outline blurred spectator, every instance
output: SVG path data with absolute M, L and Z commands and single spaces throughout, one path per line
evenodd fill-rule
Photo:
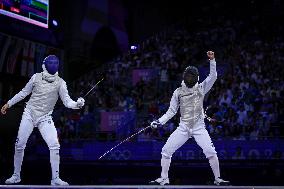
M 280 65 L 284 59 L 283 52 L 284 43 L 282 34 L 284 29 L 277 26 L 273 36 L 264 28 L 263 20 L 257 16 L 249 18 L 245 20 L 236 18 L 232 19 L 221 16 L 215 19 L 201 18 L 190 24 L 172 26 L 141 43 L 136 50 L 122 55 L 98 69 L 91 71 L 74 82 L 71 90 L 75 95 L 90 88 L 86 83 L 94 83 L 100 79 L 100 73 L 106 73 L 104 84 L 99 86 L 85 101 L 89 103 L 80 114 L 77 119 L 71 118 L 73 122 L 66 118 L 59 125 L 61 138 L 91 136 L 80 131 L 82 127 L 74 125 L 83 123 L 87 115 L 95 120 L 93 127 L 100 127 L 99 113 L 103 111 L 135 111 L 138 117 L 160 116 L 167 110 L 172 92 L 180 85 L 182 72 L 187 65 L 196 65 L 200 70 L 200 79 L 204 79 L 210 69 L 203 53 L 212 48 L 215 52 L 217 61 L 218 79 L 206 99 L 205 103 L 212 106 L 217 110 L 211 115 L 218 121 L 214 123 L 207 122 L 207 127 L 215 139 L 226 138 L 231 138 L 235 140 L 256 140 L 279 137 L 283 133 L 283 129 L 277 129 L 277 125 L 281 124 L 281 115 L 283 115 L 283 93 L 284 85 L 280 77 L 284 72 L 284 67 Z M 164 135 L 169 135 L 175 128 L 178 121 L 175 116 L 170 123 L 166 125 L 164 129 L 151 131 L 151 133 L 143 133 L 137 140 L 150 140 L 165 139 Z M 150 81 L 141 80 L 134 86 L 132 80 L 132 69 L 148 68 L 157 70 L 159 74 Z M 140 128 L 138 122 L 135 128 Z M 165 128 L 170 125 L 170 129 Z
M 236 148 L 234 156 L 232 156 L 232 159 L 236 160 L 245 159 L 245 157 L 243 153 L 242 148 L 240 146 L 236 147 Z

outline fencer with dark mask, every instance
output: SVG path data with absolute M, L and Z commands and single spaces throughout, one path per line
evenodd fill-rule
M 170 184 L 168 173 L 173 153 L 181 147 L 189 138 L 193 137 L 199 146 L 202 148 L 203 152 L 208 159 L 215 178 L 214 184 L 219 185 L 226 185 L 230 183 L 220 178 L 219 161 L 214 146 L 208 133 L 205 127 L 203 106 L 204 96 L 212 87 L 217 78 L 216 64 L 214 52 L 208 50 L 207 55 L 210 62 L 210 73 L 204 81 L 198 84 L 199 78 L 199 73 L 197 68 L 193 66 L 190 66 L 186 68 L 183 74 L 183 80 L 180 87 L 175 90 L 171 99 L 168 111 L 161 117 L 151 123 L 152 128 L 156 128 L 159 126 L 163 125 L 175 115 L 180 108 L 180 122 L 178 128 L 171 134 L 162 150 L 161 169 L 162 167 L 161 176 L 157 179 L 150 182 L 150 184 L 165 185 Z

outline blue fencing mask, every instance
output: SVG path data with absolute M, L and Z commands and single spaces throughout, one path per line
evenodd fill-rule
M 54 75 L 57 71 L 58 73 L 59 65 L 59 59 L 54 55 L 50 55 L 48 56 L 43 60 L 43 64 L 44 64 L 46 69 L 49 74 Z

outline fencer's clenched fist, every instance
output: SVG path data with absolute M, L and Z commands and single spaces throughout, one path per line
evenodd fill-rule
M 7 102 L 1 109 L 1 113 L 4 114 L 6 114 L 6 110 L 10 107 L 9 106 Z
M 151 122 L 150 126 L 151 124 L 151 128 L 157 129 L 156 128 L 162 125 L 159 121 L 160 120 L 156 120 L 152 122 Z
M 215 58 L 214 53 L 213 51 L 209 51 L 208 50 L 207 55 L 210 60 L 213 60 Z
M 77 101 L 77 105 L 80 109 L 81 108 L 85 105 L 85 100 L 81 97 L 80 98 L 79 97 Z

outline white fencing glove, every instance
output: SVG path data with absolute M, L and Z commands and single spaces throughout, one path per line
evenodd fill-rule
M 85 100 L 81 97 L 79 97 L 77 101 L 77 107 L 82 108 L 85 104 Z
M 161 126 L 162 124 L 158 121 L 160 120 L 153 120 L 155 121 L 151 122 L 151 125 L 150 123 L 151 128 L 156 129 L 156 128 Z

